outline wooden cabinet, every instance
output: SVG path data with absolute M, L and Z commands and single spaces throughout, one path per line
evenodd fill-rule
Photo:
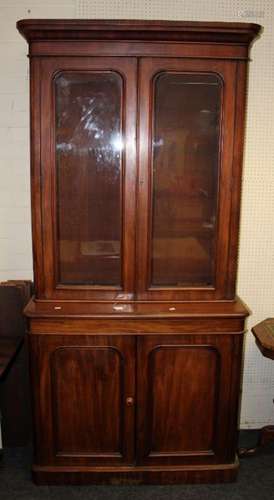
M 95 466 L 118 465 L 155 466 L 191 464 L 195 465 L 234 462 L 236 435 L 235 418 L 237 414 L 238 394 L 234 389 L 234 381 L 239 379 L 240 359 L 242 344 L 242 336 L 233 334 L 192 334 L 94 335 L 52 335 L 42 334 L 30 336 L 32 359 L 32 377 L 36 400 L 36 442 L 41 443 L 37 450 L 37 460 L 42 464 Z
M 31 153 L 32 207 L 35 295 L 26 308 L 28 318 L 35 427 L 34 479 L 40 483 L 202 482 L 235 480 L 238 465 L 236 455 L 237 421 L 243 334 L 248 309 L 235 294 L 247 64 L 250 45 L 261 29 L 253 24 L 170 22 L 158 21 L 26 20 L 18 22 L 18 29 L 29 43 L 31 90 Z

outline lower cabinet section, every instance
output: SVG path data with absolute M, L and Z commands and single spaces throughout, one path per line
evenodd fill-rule
M 237 334 L 141 335 L 86 335 L 30 334 L 30 345 L 36 437 L 34 476 L 38 482 L 135 482 L 174 482 L 229 481 L 235 477 L 236 469 L 235 454 L 237 431 L 237 412 L 240 376 L 242 336 Z

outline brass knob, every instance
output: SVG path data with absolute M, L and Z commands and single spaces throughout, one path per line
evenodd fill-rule
M 126 404 L 129 408 L 130 407 L 134 406 L 134 398 L 130 397 L 127 397 L 126 400 Z

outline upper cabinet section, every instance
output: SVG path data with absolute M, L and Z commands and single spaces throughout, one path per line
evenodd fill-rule
M 31 134 L 34 265 L 36 294 L 39 299 L 100 300 L 118 301 L 141 300 L 147 301 L 229 300 L 234 298 L 236 277 L 247 64 L 250 44 L 261 28 L 256 24 L 149 21 L 26 20 L 17 22 L 18 29 L 28 41 L 31 64 Z

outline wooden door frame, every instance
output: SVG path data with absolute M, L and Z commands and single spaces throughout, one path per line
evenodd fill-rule
M 137 197 L 138 211 L 137 234 L 137 300 L 214 300 L 233 299 L 235 290 L 235 278 L 237 262 L 237 251 L 236 244 L 238 236 L 241 166 L 241 158 L 242 150 L 238 139 L 236 143 L 237 136 L 242 137 L 243 129 L 243 116 L 241 107 L 238 114 L 237 103 L 241 100 L 239 96 L 243 91 L 244 85 L 244 80 L 239 87 L 235 86 L 240 75 L 244 79 L 244 67 L 235 61 L 173 58 L 141 58 L 139 68 L 139 99 L 138 122 L 139 152 L 138 191 Z M 219 171 L 218 204 L 215 281 L 214 286 L 204 287 L 163 287 L 150 285 L 151 220 L 152 208 L 151 194 L 152 190 L 151 170 L 152 166 L 151 140 L 152 134 L 153 98 L 153 81 L 156 75 L 162 72 L 187 72 L 211 74 L 216 74 L 222 83 L 222 100 L 219 160 L 220 164 Z
M 72 58 L 68 57 L 46 58 L 34 63 L 32 69 L 33 102 L 32 107 L 35 111 L 32 116 L 32 139 L 33 147 L 36 151 L 32 165 L 32 193 L 34 210 L 33 221 L 34 247 L 34 261 L 37 298 L 56 299 L 99 300 L 130 300 L 133 296 L 135 285 L 135 275 L 133 263 L 135 259 L 135 216 L 136 204 L 135 200 L 136 182 L 136 100 L 137 62 L 136 58 L 116 57 L 76 57 Z M 111 71 L 119 73 L 123 79 L 123 107 L 122 111 L 125 149 L 123 156 L 123 174 L 122 238 L 122 286 L 63 285 L 58 283 L 56 267 L 57 263 L 56 246 L 56 179 L 54 132 L 55 128 L 54 95 L 53 83 L 56 76 L 61 73 L 72 71 L 86 72 L 95 71 Z M 42 116 L 39 124 L 37 112 Z

